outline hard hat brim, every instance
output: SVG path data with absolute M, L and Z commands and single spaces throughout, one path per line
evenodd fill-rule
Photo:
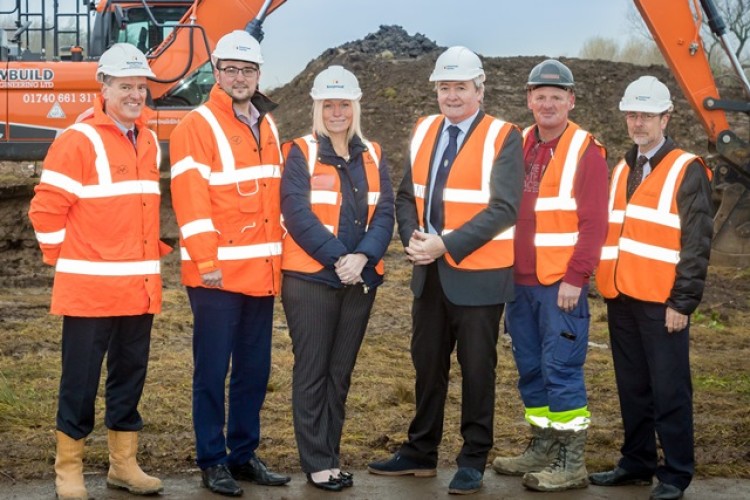
M 351 93 L 345 92 L 317 92 L 314 90 L 310 92 L 310 97 L 314 100 L 319 100 L 336 99 L 356 101 L 361 99 L 362 95 L 362 92 Z
M 630 103 L 630 104 L 621 102 L 619 105 L 619 110 L 622 112 L 631 112 L 652 113 L 659 114 L 673 111 L 673 106 L 671 103 L 667 104 L 652 105 L 635 103 Z

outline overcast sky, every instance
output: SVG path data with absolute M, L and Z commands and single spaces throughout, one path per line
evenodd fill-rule
M 552 57 L 563 56 L 576 57 L 585 40 L 598 36 L 612 38 L 624 44 L 629 35 L 628 11 L 634 9 L 632 0 L 289 0 L 268 17 L 264 25 L 265 37 L 262 46 L 265 62 L 262 71 L 261 87 L 268 89 L 285 84 L 305 68 L 308 62 L 318 57 L 325 49 L 363 38 L 379 29 L 379 25 L 400 25 L 410 34 L 421 33 L 441 46 L 464 45 L 484 56 L 544 55 Z

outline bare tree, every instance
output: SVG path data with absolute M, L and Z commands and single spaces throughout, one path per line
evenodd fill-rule
M 716 8 L 726 25 L 730 42 L 738 59 L 742 62 L 744 68 L 750 67 L 750 0 L 713 0 Z M 711 33 L 706 16 L 701 12 L 703 25 L 701 31 L 701 35 L 708 58 L 713 66 L 726 65 L 726 56 L 721 48 L 719 40 Z M 635 35 L 653 40 L 651 35 L 645 23 L 641 17 L 634 4 L 630 5 L 626 17 Z M 695 5 L 691 0 L 680 0 L 690 2 L 691 7 Z

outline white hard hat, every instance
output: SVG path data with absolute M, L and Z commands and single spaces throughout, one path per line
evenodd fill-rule
M 622 98 L 619 105 L 620 111 L 627 112 L 662 113 L 671 111 L 673 107 L 669 90 L 666 86 L 656 78 L 652 76 L 642 76 L 628 85 Z
M 263 63 L 260 45 L 258 41 L 247 32 L 242 30 L 235 30 L 221 37 L 217 43 L 212 55 L 214 63 L 218 60 L 233 60 L 251 62 L 259 65 Z
M 102 74 L 114 77 L 128 77 L 139 76 L 155 78 L 155 74 L 152 71 L 145 56 L 138 48 L 131 44 L 125 43 L 116 43 L 104 52 L 99 58 L 96 76 L 99 80 Z
M 438 81 L 467 81 L 479 78 L 484 81 L 485 75 L 480 58 L 468 48 L 460 46 L 454 46 L 449 48 L 440 55 L 436 61 L 434 70 L 430 76 L 429 81 L 433 82 Z
M 318 74 L 315 78 L 310 94 L 313 100 L 337 99 L 356 100 L 360 100 L 362 93 L 358 81 L 354 74 L 343 67 L 338 65 L 334 65 L 329 67 Z

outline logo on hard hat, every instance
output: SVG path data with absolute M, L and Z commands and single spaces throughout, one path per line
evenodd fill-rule
M 545 73 L 541 73 L 540 76 L 541 78 L 548 79 L 555 79 L 559 80 L 560 79 L 560 75 L 559 74 Z
M 451 65 L 447 65 L 443 66 L 443 69 L 446 70 L 453 70 L 458 68 L 458 66 L 457 64 L 453 64 Z
M 637 96 L 636 95 L 635 100 L 640 101 L 647 101 L 651 99 L 651 97 L 649 96 Z

